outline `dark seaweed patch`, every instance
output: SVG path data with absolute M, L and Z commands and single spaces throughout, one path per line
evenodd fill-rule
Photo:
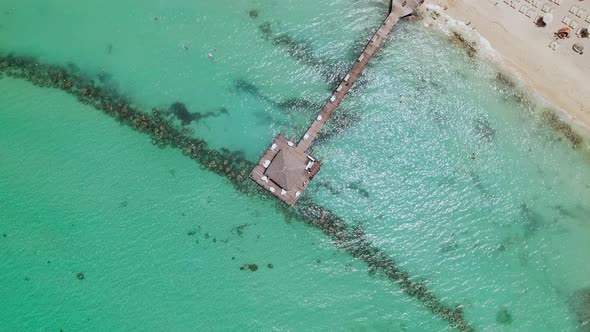
M 575 211 L 566 208 L 561 205 L 556 205 L 555 208 L 560 216 L 562 216 L 567 217 L 572 219 L 576 219 L 579 217 L 577 213 Z
M 275 103 L 279 108 L 291 110 L 303 110 L 308 111 L 321 109 L 322 105 L 318 103 L 312 102 L 308 100 L 300 98 L 291 98 L 284 101 Z
M 466 50 L 467 54 L 470 58 L 474 58 L 477 53 L 476 47 L 475 49 L 476 44 L 475 42 L 471 42 L 465 39 L 464 36 L 459 33 L 455 31 L 454 31 L 450 37 L 450 41 L 460 46 L 464 49 Z
M 237 91 L 246 93 L 275 107 L 282 110 L 287 110 L 291 111 L 296 110 L 300 110 L 310 112 L 314 110 L 320 109 L 322 105 L 305 99 L 299 98 L 290 98 L 283 101 L 277 101 L 272 98 L 268 96 L 259 88 L 255 85 L 243 79 L 239 79 L 234 81 L 234 87 Z
M 541 215 L 537 213 L 530 209 L 526 203 L 520 204 L 520 216 L 521 220 L 524 230 L 524 234 L 525 238 L 529 238 L 535 235 L 540 228 L 543 222 Z
M 441 246 L 439 250 L 440 252 L 444 253 L 452 251 L 458 248 L 459 247 L 458 243 L 457 243 L 453 241 L 448 241 Z
M 361 117 L 357 114 L 341 108 L 338 112 L 333 113 L 329 123 L 327 123 L 323 130 L 318 134 L 313 144 L 321 144 L 328 140 L 333 138 L 339 134 L 353 127 L 353 126 L 361 121 Z
M 244 232 L 244 229 L 251 224 L 242 224 L 232 229 L 232 233 L 235 233 L 237 236 L 242 237 Z
M 477 138 L 486 143 L 490 143 L 495 139 L 496 131 L 491 125 L 491 123 L 486 118 L 482 117 L 478 117 L 474 122 L 474 131 Z
M 568 298 L 568 304 L 571 311 L 575 316 L 580 327 L 588 327 L 590 323 L 590 288 L 582 288 L 571 293 Z M 587 331 L 587 329 L 582 329 L 579 331 Z
M 332 195 L 336 195 L 340 193 L 340 190 L 336 189 L 329 180 L 324 180 L 322 181 L 318 181 L 316 185 L 316 186 L 320 188 L 324 188 L 328 190 Z
M 496 315 L 496 322 L 499 324 L 504 325 L 508 325 L 512 323 L 512 317 L 508 310 L 505 308 L 503 308 L 499 310 Z
M 205 118 L 211 117 L 215 117 L 219 116 L 223 114 L 228 114 L 227 109 L 221 108 L 215 112 L 211 111 L 204 113 L 192 113 L 188 111 L 187 107 L 183 103 L 179 102 L 175 102 L 169 107 L 169 111 L 165 114 L 173 114 L 176 118 L 180 120 L 182 125 L 189 125 L 193 121 L 198 122 Z
M 257 86 L 243 79 L 238 79 L 234 81 L 234 87 L 237 91 L 246 93 L 266 102 L 274 105 L 274 101 L 263 93 Z
M 516 86 L 512 79 L 510 78 L 506 75 L 500 72 L 497 72 L 495 78 L 497 83 L 501 85 L 505 86 L 510 89 L 515 89 Z
M 347 188 L 358 192 L 363 198 L 367 198 L 367 200 L 370 196 L 367 190 L 362 187 L 362 182 L 360 181 L 355 181 L 357 182 L 353 182 L 347 185 Z
M 276 35 L 273 39 L 273 43 L 275 46 L 279 46 L 287 50 L 290 55 L 296 59 L 306 64 L 314 66 L 318 66 L 323 64 L 322 61 L 317 58 L 313 52 L 311 45 L 305 42 L 296 40 L 287 33 L 281 33 Z
M 557 131 L 560 132 L 571 142 L 574 149 L 581 147 L 583 141 L 581 136 L 573 130 L 571 126 L 560 119 L 554 112 L 547 108 L 542 115 L 543 120 L 552 128 Z
M 333 61 L 321 58 L 316 55 L 310 43 L 304 40 L 298 39 L 286 32 L 274 33 L 271 23 L 267 21 L 258 26 L 264 40 L 272 40 L 273 45 L 284 50 L 295 60 L 306 65 L 316 68 L 319 74 L 328 82 L 332 83 L 336 81 L 340 82 L 348 70 L 348 63 L 343 61 Z
M 481 178 L 478 174 L 471 170 L 468 173 L 471 179 L 474 184 L 476 189 L 484 195 L 488 195 L 488 192 L 486 188 L 483 184 Z
M 266 21 L 258 26 L 259 31 L 262 33 L 263 39 L 268 40 L 269 40 L 272 38 L 273 32 L 272 27 L 270 22 Z

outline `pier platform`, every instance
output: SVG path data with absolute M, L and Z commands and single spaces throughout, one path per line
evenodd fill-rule
M 415 10 L 424 1 L 420 0 L 392 0 L 390 4 L 390 13 L 365 47 L 350 70 L 335 90 L 306 132 L 297 144 L 288 140 L 281 134 L 275 137 L 270 147 L 264 154 L 249 176 L 253 180 L 288 205 L 293 206 L 297 201 L 313 178 L 321 168 L 320 162 L 307 153 L 320 131 L 344 98 L 374 55 L 379 49 L 400 19 L 415 14 Z

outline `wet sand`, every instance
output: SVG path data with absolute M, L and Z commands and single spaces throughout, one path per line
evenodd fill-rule
M 463 0 L 427 0 L 423 6 L 426 24 L 436 21 L 440 24 L 450 25 L 452 30 L 458 30 L 466 33 L 468 38 L 475 40 L 484 37 L 479 42 L 478 48 L 489 46 L 494 50 L 489 56 L 524 84 L 529 90 L 560 111 L 560 115 L 581 130 L 581 134 L 587 137 L 590 132 L 590 82 L 588 78 L 590 74 L 590 53 L 578 54 L 572 50 L 573 43 L 580 43 L 590 51 L 590 39 L 577 37 L 574 29 L 571 38 L 557 41 L 561 45 L 555 50 L 549 47 L 556 31 L 566 25 L 561 21 L 567 16 L 578 22 L 578 28 L 590 26 L 585 20 L 590 14 L 590 4 L 572 0 L 563 0 L 560 5 L 541 0 L 537 8 L 524 1 L 514 8 L 502 0 L 467 1 Z M 541 9 L 545 3 L 552 7 L 553 21 L 544 28 L 537 27 L 533 22 L 536 17 L 545 14 Z M 569 11 L 573 4 L 588 11 L 579 17 Z M 524 5 L 531 9 L 530 18 L 518 10 Z

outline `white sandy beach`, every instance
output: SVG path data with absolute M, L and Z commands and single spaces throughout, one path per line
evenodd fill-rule
M 456 20 L 463 22 L 456 24 L 458 30 L 469 31 L 467 37 L 484 37 L 499 56 L 495 59 L 505 68 L 514 74 L 530 90 L 556 108 L 562 111 L 562 116 L 576 127 L 582 129 L 584 136 L 589 136 L 590 130 L 590 39 L 577 37 L 575 33 L 578 28 L 590 26 L 590 1 L 564 0 L 559 4 L 545 0 L 540 0 L 536 5 L 523 0 L 514 8 L 503 0 L 426 0 L 423 9 L 426 24 L 431 23 L 449 24 Z M 565 16 L 577 22 L 577 28 L 573 30 L 571 38 L 558 40 L 559 46 L 554 50 L 548 46 L 555 39 L 554 32 L 566 26 L 562 21 Z M 550 11 L 554 18 L 552 22 L 542 29 L 534 24 L 534 18 L 544 14 L 543 7 Z M 573 43 L 581 43 L 588 52 L 581 55 L 572 50 Z M 582 11 L 570 12 L 572 5 L 579 7 Z M 441 15 L 432 14 L 437 10 Z M 524 13 L 519 11 L 524 8 Z

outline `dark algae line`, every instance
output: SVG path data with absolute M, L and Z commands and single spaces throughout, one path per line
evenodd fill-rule
M 226 149 L 216 150 L 209 148 L 206 141 L 192 137 L 192 129 L 175 124 L 168 113 L 154 108 L 150 113 L 142 112 L 128 99 L 115 90 L 95 82 L 77 71 L 73 72 L 64 66 L 48 65 L 40 63 L 36 58 L 10 55 L 0 55 L 0 78 L 4 76 L 24 79 L 38 86 L 59 89 L 77 98 L 80 103 L 93 107 L 138 132 L 149 135 L 153 144 L 161 148 L 170 147 L 181 150 L 184 155 L 194 160 L 203 168 L 226 178 L 237 190 L 250 196 L 259 195 L 264 200 L 268 197 L 266 192 L 247 178 L 247 172 L 255 166 L 239 152 L 233 152 Z M 347 252 L 353 257 L 367 263 L 370 275 L 381 275 L 399 286 L 405 294 L 417 300 L 438 317 L 448 322 L 451 327 L 464 331 L 474 331 L 464 318 L 462 306 L 453 307 L 445 304 L 430 291 L 423 282 L 413 281 L 408 272 L 402 270 L 391 257 L 373 245 L 360 225 L 350 225 L 331 211 L 317 204 L 309 196 L 303 196 L 294 210 L 275 200 L 275 207 L 282 213 L 287 221 L 296 219 L 316 228 L 332 239 L 338 248 Z

